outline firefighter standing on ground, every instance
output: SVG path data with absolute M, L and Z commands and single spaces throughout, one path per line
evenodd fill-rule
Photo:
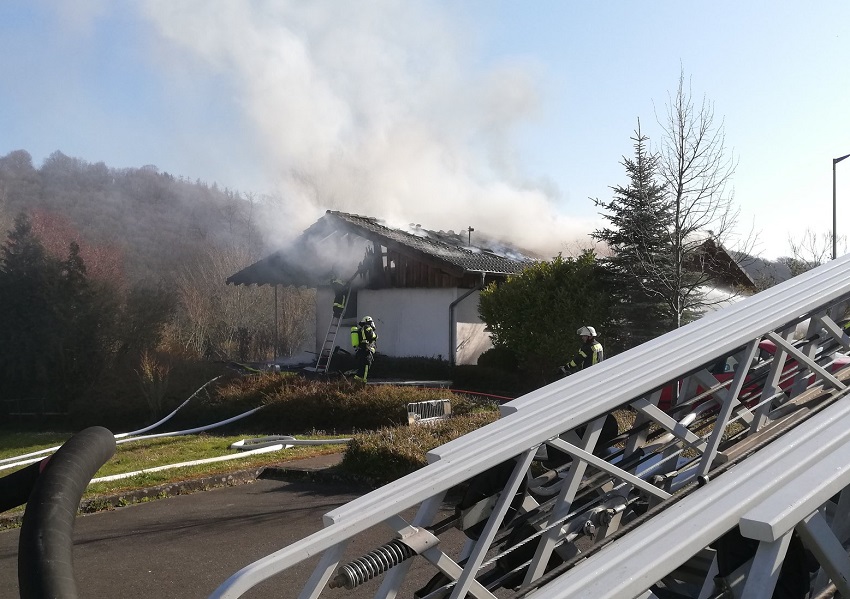
M 597 334 L 593 326 L 582 326 L 576 331 L 582 340 L 582 344 L 578 352 L 572 360 L 560 368 L 561 372 L 566 375 L 573 370 L 580 370 L 602 361 L 604 357 L 604 353 L 602 345 L 596 338 Z
M 373 363 L 376 350 L 376 341 L 378 337 L 373 319 L 369 316 L 364 316 L 357 325 L 351 328 L 351 337 L 352 345 L 355 349 L 355 358 L 357 365 L 355 380 L 365 383 L 367 379 L 369 369 Z

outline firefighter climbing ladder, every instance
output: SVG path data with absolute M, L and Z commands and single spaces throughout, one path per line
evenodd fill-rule
M 846 366 L 850 340 L 842 327 L 850 297 L 850 256 L 845 256 L 502 406 L 499 420 L 431 451 L 425 467 L 326 514 L 323 529 L 244 567 L 225 581 L 210 597 L 225 599 L 239 597 L 264 580 L 280 575 L 300 599 L 334 596 L 395 597 L 496 599 L 504 597 L 555 598 L 770 598 L 777 584 L 787 591 L 783 597 L 826 596 L 833 590 L 850 597 L 850 563 L 846 548 L 850 534 L 850 370 Z M 351 540 L 373 526 L 386 532 L 388 543 L 365 552 L 353 550 Z M 817 564 L 813 572 L 781 566 L 790 548 L 803 546 Z M 713 376 L 712 366 L 733 356 L 738 365 L 731 377 Z M 310 556 L 320 556 L 311 575 L 293 583 L 299 564 Z M 619 437 L 603 439 L 603 423 L 614 413 L 621 421 Z M 427 584 L 409 582 L 413 564 L 433 576 Z M 731 530 L 752 544 L 725 542 Z M 680 389 L 675 405 L 667 406 L 673 386 Z
M 346 286 L 347 289 L 342 311 L 339 314 L 333 313 L 329 324 L 324 342 L 319 354 L 315 368 L 316 372 L 328 374 L 335 347 L 335 342 L 342 317 L 343 317 L 347 309 L 351 293 L 351 284 L 356 276 L 362 271 L 358 268 L 357 272 L 347 281 Z

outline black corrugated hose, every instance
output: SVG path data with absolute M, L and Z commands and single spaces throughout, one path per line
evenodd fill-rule
M 78 598 L 72 563 L 72 537 L 74 522 L 82 495 L 97 470 L 112 457 L 116 448 L 114 435 L 104 427 L 90 427 L 74 435 L 51 456 L 39 475 L 29 496 L 20 534 L 18 557 L 18 574 L 21 599 L 74 599 Z M 18 479 L 19 485 L 31 484 L 31 475 L 35 473 L 31 471 Z

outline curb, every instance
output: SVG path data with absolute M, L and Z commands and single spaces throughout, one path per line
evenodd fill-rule
M 268 466 L 256 477 L 263 480 L 274 480 L 288 482 L 313 482 L 325 484 L 344 485 L 355 491 L 371 491 L 377 486 L 370 482 L 344 473 L 335 466 L 323 469 L 299 469 L 274 466 Z
M 352 486 L 356 490 L 369 490 L 374 487 L 353 477 L 342 474 L 333 462 L 338 460 L 330 459 L 330 465 L 321 464 L 313 465 L 307 458 L 302 466 L 298 464 L 300 460 L 269 466 L 263 466 L 193 479 L 108 495 L 81 501 L 78 514 L 89 514 L 118 508 L 144 502 L 219 488 L 253 483 L 256 479 L 296 482 L 317 482 Z M 24 511 L 0 516 L 0 531 L 21 526 Z

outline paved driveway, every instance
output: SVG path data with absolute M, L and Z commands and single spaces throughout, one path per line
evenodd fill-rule
M 205 598 L 230 575 L 242 567 L 321 528 L 323 514 L 356 497 L 342 486 L 322 483 L 258 480 L 253 483 L 164 499 L 80 517 L 76 520 L 74 559 L 79 595 L 82 599 L 113 599 L 117 597 Z M 259 586 L 243 596 L 254 598 L 278 598 L 296 597 L 317 560 L 313 558 Z M 18 599 L 17 566 L 18 529 L 0 533 L 0 598 Z M 393 537 L 389 529 L 382 527 L 367 538 L 353 540 L 347 559 L 367 553 Z M 341 589 L 326 590 L 322 596 L 346 598 L 372 597 L 379 584 L 379 579 L 352 591 Z M 418 576 L 414 585 L 401 596 L 408 596 L 432 576 L 431 567 L 420 564 L 410 571 Z M 463 541 L 458 533 L 457 545 Z

